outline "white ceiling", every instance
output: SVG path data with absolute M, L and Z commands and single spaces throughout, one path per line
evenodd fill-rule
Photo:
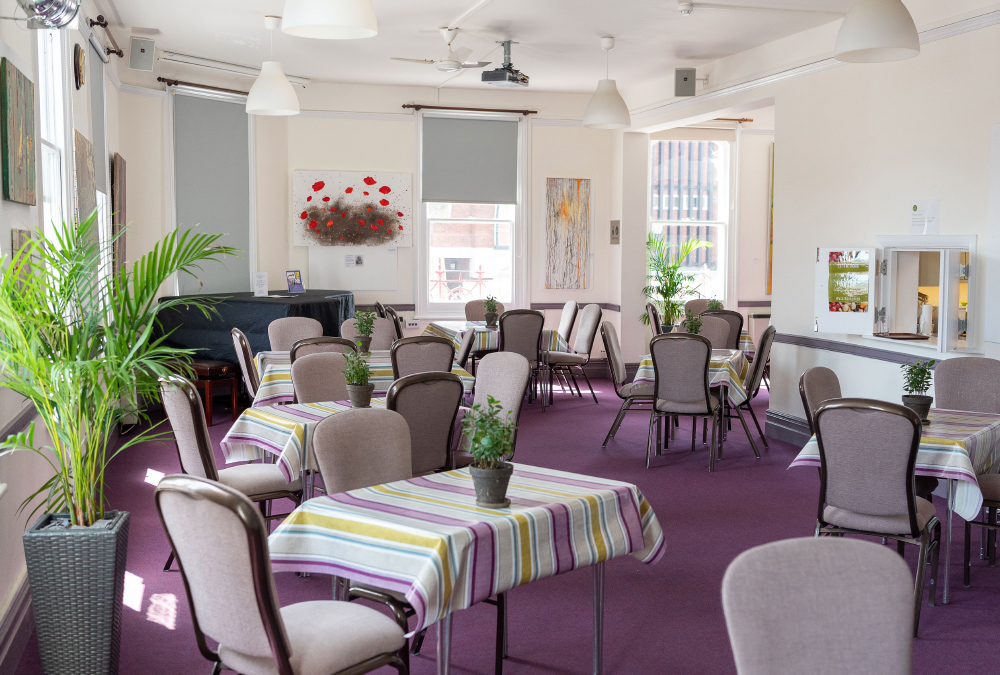
M 603 34 L 616 36 L 616 48 L 611 54 L 611 77 L 627 88 L 662 76 L 677 67 L 702 63 L 739 52 L 839 18 L 834 14 L 812 13 L 823 11 L 846 13 L 854 0 L 720 0 L 719 4 L 794 8 L 801 11 L 724 11 L 698 8 L 690 17 L 680 16 L 675 0 L 374 0 L 380 34 L 367 40 L 332 41 L 298 38 L 274 32 L 275 59 L 283 62 L 286 72 L 320 81 L 418 86 L 487 87 L 479 81 L 479 70 L 467 70 L 457 75 L 438 72 L 433 66 L 391 61 L 388 56 L 438 59 L 444 47 L 437 28 L 462 20 L 455 46 L 473 48 L 473 58 L 501 63 L 503 54 L 494 41 L 509 38 L 520 42 L 513 51 L 513 65 L 531 77 L 531 90 L 590 92 L 604 73 L 604 57 L 598 41 Z M 118 41 L 126 51 L 130 33 L 154 38 L 158 48 L 254 66 L 269 58 L 268 34 L 263 25 L 264 14 L 282 14 L 283 0 L 93 0 L 93 6 L 107 16 Z M 169 76 L 195 78 L 202 68 L 170 65 Z

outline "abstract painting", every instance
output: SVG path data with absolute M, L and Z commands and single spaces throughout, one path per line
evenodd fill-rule
M 19 278 L 23 279 L 30 276 L 33 260 L 30 255 L 18 255 L 22 248 L 30 242 L 33 238 L 33 234 L 30 230 L 18 229 L 12 229 L 11 232 L 12 241 L 11 256 L 12 263 L 18 271 Z
M 546 274 L 546 289 L 586 289 L 591 282 L 591 242 L 590 209 L 591 179 L 546 178 L 546 247 L 547 251 Z
M 769 184 L 768 191 L 767 238 L 767 266 L 765 286 L 766 295 L 771 295 L 773 286 L 773 246 L 774 208 L 774 173 L 775 145 L 771 142 L 770 149 Z
M 77 219 L 82 222 L 88 218 L 97 207 L 96 182 L 93 147 L 90 141 L 77 130 L 74 130 L 75 140 L 75 171 Z
M 2 131 L 0 135 L 3 159 L 3 199 L 31 205 L 36 205 L 34 130 L 34 85 L 8 59 L 4 58 L 0 62 L 0 124 Z
M 353 246 L 408 247 L 412 245 L 412 208 L 411 173 L 372 172 L 296 171 L 293 176 L 293 202 L 294 246 Z
M 113 269 L 117 274 L 121 271 L 126 259 L 126 246 L 125 227 L 127 222 L 126 217 L 126 161 L 116 152 L 111 162 L 112 220 L 112 236 L 114 241 L 112 254 L 113 262 Z

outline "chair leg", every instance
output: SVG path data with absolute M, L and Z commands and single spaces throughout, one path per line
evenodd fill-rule
M 503 669 L 503 660 L 506 656 L 506 627 L 507 619 L 506 596 L 504 592 L 497 594 L 497 614 L 496 637 L 495 660 L 495 675 L 502 675 Z
M 713 415 L 712 436 L 710 448 L 710 467 L 709 471 L 713 473 L 716 457 L 717 424 L 715 417 Z
M 629 401 L 627 400 L 623 402 L 623 403 L 614 422 L 604 440 L 602 444 L 602 448 L 606 447 L 609 440 L 613 438 L 621 423 L 626 412 Z
M 427 628 L 425 628 L 418 633 L 418 634 L 414 636 L 412 644 L 410 649 L 410 653 L 415 655 L 419 654 L 425 637 L 427 632 Z
M 708 418 L 703 419 L 702 440 L 703 445 L 707 440 Z
M 914 614 L 913 635 L 915 639 L 918 634 L 918 630 L 920 614 L 922 603 L 926 556 L 929 545 L 929 536 L 926 528 L 921 534 L 917 566 L 914 595 Z
M 223 662 L 219 661 L 214 662 L 212 671 L 211 675 L 220 675 L 222 668 L 222 663 Z
M 988 533 L 987 545 L 989 562 L 990 567 L 996 567 L 996 537 L 997 531 L 993 528 L 989 528 Z M 1000 519 L 1000 509 L 994 508 L 993 510 L 993 516 L 992 523 L 997 524 Z
M 582 391 L 581 391 L 577 380 L 575 374 L 570 370 L 568 371 L 576 388 L 577 395 L 581 398 L 583 398 Z M 571 391 L 572 394 L 572 388 Z
M 205 389 L 206 393 L 205 400 L 206 414 L 208 426 L 213 426 L 213 388 L 211 380 L 207 380 L 205 384 Z
M 580 370 L 584 377 L 596 405 L 599 402 L 594 391 L 591 383 L 583 367 L 580 365 Z
M 939 521 L 934 529 L 934 534 L 931 546 L 932 551 L 931 566 L 931 578 L 929 582 L 929 606 L 936 606 L 936 594 L 939 563 L 941 544 L 941 534 L 942 526 Z
M 905 548 L 906 544 L 902 541 L 897 540 L 897 553 L 901 556 L 905 557 Z
M 173 550 L 171 550 L 169 554 L 166 562 L 163 568 L 163 571 L 170 571 L 170 568 L 175 557 Z
M 747 424 L 744 417 L 740 405 L 735 407 L 739 419 L 750 443 L 752 449 L 757 459 L 760 459 L 761 456 Z
M 230 387 L 231 395 L 232 419 L 234 422 L 237 421 L 239 415 L 238 406 L 238 391 L 239 389 L 235 379 L 233 383 Z
M 965 532 L 963 570 L 963 584 L 967 589 L 971 584 L 971 548 L 970 544 L 971 532 L 971 521 L 965 521 Z
M 697 435 L 697 425 L 698 417 L 692 417 L 692 436 L 691 451 L 695 453 L 695 447 Z
M 656 415 L 655 411 L 651 411 L 650 421 L 647 440 L 646 467 L 648 470 L 650 467 L 652 444 Z
M 721 408 L 718 412 L 718 425 L 719 431 L 717 443 L 717 456 L 720 461 L 723 457 L 724 442 L 726 438 L 725 429 L 725 421 L 723 415 L 723 411 Z
M 751 417 L 756 427 L 761 441 L 765 449 L 769 449 L 769 446 L 767 440 L 757 419 L 751 404 L 750 405 L 750 400 L 747 400 L 745 404 L 751 415 Z

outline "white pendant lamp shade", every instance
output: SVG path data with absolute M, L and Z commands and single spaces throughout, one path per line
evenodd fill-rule
M 918 33 L 912 17 L 901 0 L 858 0 L 843 21 L 838 35 L 835 52 L 835 59 L 850 62 L 887 62 L 910 58 L 920 55 L 920 45 Z
M 372 0 L 286 0 L 282 21 L 282 31 L 293 36 L 323 39 L 355 39 L 373 37 L 378 33 L 377 22 Z
M 631 126 L 630 114 L 626 104 L 617 89 L 615 80 L 607 79 L 598 80 L 597 90 L 586 107 L 583 120 L 583 126 L 596 129 L 619 129 Z
M 276 61 L 264 61 L 260 73 L 247 95 L 246 110 L 248 114 L 275 116 L 285 116 L 299 114 L 300 108 L 297 96 L 292 86 L 285 77 L 281 63 Z

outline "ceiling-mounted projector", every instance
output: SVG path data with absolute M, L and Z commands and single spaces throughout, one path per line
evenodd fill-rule
M 495 69 L 482 72 L 481 81 L 495 86 L 504 87 L 527 87 L 529 83 L 529 77 L 514 68 L 511 62 L 511 45 L 516 43 L 509 40 L 498 42 L 503 45 L 504 51 L 504 61 L 502 67 Z
M 18 4 L 22 7 L 27 15 L 29 29 L 59 29 L 67 26 L 73 22 L 79 11 L 79 0 L 17 0 Z

